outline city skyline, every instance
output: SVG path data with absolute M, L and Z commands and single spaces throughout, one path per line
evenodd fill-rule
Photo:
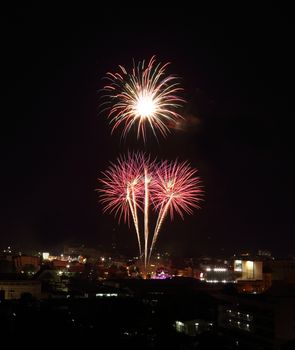
M 183 252 L 186 256 L 192 253 L 227 251 L 238 249 L 269 249 L 276 253 L 292 253 L 294 225 L 292 218 L 292 148 L 288 89 L 290 88 L 288 75 L 291 65 L 288 23 L 283 16 L 277 14 L 277 26 L 272 26 L 271 18 L 252 17 L 251 27 L 246 16 L 233 19 L 201 18 L 199 22 L 181 30 L 172 26 L 170 35 L 164 30 L 145 32 L 105 30 L 103 24 L 75 24 L 65 27 L 61 17 L 54 28 L 49 27 L 49 21 L 25 12 L 15 24 L 9 18 L 1 24 L 9 27 L 9 34 L 3 39 L 5 55 L 1 59 L 5 71 L 2 85 L 4 100 L 2 151 L 1 183 L 3 188 L 1 205 L 0 246 L 15 245 L 54 246 L 70 240 L 96 245 L 110 246 L 114 238 L 119 249 L 131 253 L 136 251 L 136 237 L 123 224 L 119 226 L 110 216 L 102 214 L 95 191 L 100 171 L 105 169 L 109 160 L 130 150 L 146 148 L 152 155 L 172 160 L 177 156 L 182 161 L 187 160 L 198 169 L 205 187 L 205 199 L 202 208 L 184 222 L 179 218 L 172 224 L 168 219 L 159 239 L 159 249 Z M 186 120 L 166 139 L 148 143 L 145 147 L 137 141 L 135 133 L 123 142 L 118 135 L 110 136 L 107 119 L 99 113 L 99 90 L 103 88 L 102 77 L 119 64 L 129 66 L 132 59 L 141 60 L 155 55 L 160 62 L 172 61 L 169 70 L 180 76 L 187 104 L 181 111 Z

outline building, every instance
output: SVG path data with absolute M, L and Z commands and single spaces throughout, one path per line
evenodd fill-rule
M 13 276 L 11 274 L 6 276 L 0 276 L 0 300 L 20 299 L 24 293 L 29 293 L 35 298 L 40 298 L 41 294 L 41 282 L 35 280 L 18 278 L 17 274 Z
M 54 259 L 56 260 L 52 260 L 51 264 L 53 265 L 51 266 L 57 269 L 65 269 L 69 267 L 70 266 L 68 261 L 64 260 Z
M 295 288 L 285 285 L 273 285 L 266 293 L 259 295 L 219 295 L 218 320 L 218 328 L 223 331 L 224 335 L 236 340 L 242 347 L 244 346 L 250 349 L 279 349 L 285 344 L 295 339 Z
M 227 265 L 207 265 L 200 274 L 200 279 L 205 281 L 209 283 L 231 283 L 235 282 L 235 273 L 231 270 L 229 269 Z
M 234 263 L 234 271 L 237 272 L 241 272 L 241 277 L 238 278 L 238 280 L 261 280 L 263 279 L 262 274 L 262 267 L 263 265 L 262 261 L 241 260 L 235 260 Z
M 201 319 L 194 319 L 192 320 L 183 320 L 179 321 L 179 320 L 175 321 L 174 326 L 176 332 L 185 334 L 189 336 L 196 336 L 204 332 L 210 331 L 211 330 L 213 326 L 213 322 L 209 322 Z
M 280 260 L 274 260 L 268 261 L 264 263 L 265 266 L 271 274 L 272 278 L 272 281 L 284 281 L 288 283 L 295 283 L 295 260 L 293 259 L 282 259 Z
M 237 275 L 236 281 L 237 283 L 237 290 L 241 293 L 251 293 L 255 294 L 257 293 L 261 293 L 268 289 L 271 285 L 271 276 L 263 273 L 263 262 L 255 260 L 234 260 L 234 271 Z
M 35 272 L 39 269 L 40 265 L 40 258 L 36 256 L 32 256 L 21 255 L 13 257 L 13 259 L 15 266 L 17 272 L 19 272 L 30 269 L 31 271 L 35 271 Z

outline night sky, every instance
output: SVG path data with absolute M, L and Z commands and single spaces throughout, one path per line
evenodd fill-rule
M 292 49 L 291 25 L 286 14 L 276 9 L 269 9 L 254 14 L 250 11 L 236 12 L 235 16 L 191 13 L 189 9 L 161 18 L 159 13 L 150 25 L 148 18 L 135 18 L 126 10 L 115 19 L 112 14 L 101 11 L 90 19 L 76 11 L 74 17 L 52 11 L 33 11 L 27 8 L 11 8 L 1 14 L 1 85 L 2 89 L 1 118 L 1 197 L 0 248 L 10 245 L 18 249 L 52 249 L 65 243 L 82 243 L 109 249 L 114 241 L 121 253 L 133 254 L 137 251 L 136 234 L 123 224 L 118 225 L 111 215 L 103 214 L 95 190 L 98 186 L 97 179 L 110 161 L 128 150 L 144 149 L 143 143 L 136 141 L 135 133 L 130 133 L 126 141 L 121 141 L 119 132 L 112 135 L 105 115 L 99 114 L 100 92 L 106 71 L 116 71 L 118 64 L 131 68 L 133 60 L 149 59 L 154 53 L 160 62 L 171 62 L 167 72 L 180 76 L 187 103 L 181 111 L 187 121 L 182 130 L 175 130 L 165 139 L 150 139 L 145 149 L 160 158 L 188 160 L 198 169 L 204 185 L 205 195 L 201 210 L 196 211 L 194 215 L 165 222 L 159 237 L 158 248 L 179 255 L 216 254 L 229 254 L 239 251 L 269 249 L 276 254 L 294 254 L 293 169 L 293 127 L 290 106 L 291 87 Z

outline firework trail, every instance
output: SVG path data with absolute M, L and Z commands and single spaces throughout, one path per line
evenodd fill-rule
M 101 201 L 104 206 L 104 210 L 119 216 L 119 222 L 123 216 L 124 220 L 129 222 L 130 212 L 133 220 L 137 236 L 140 256 L 144 255 L 144 261 L 145 269 L 149 262 L 161 228 L 165 218 L 169 215 L 173 219 L 174 215 L 178 214 L 183 218 L 185 213 L 192 214 L 194 208 L 199 208 L 199 204 L 202 194 L 199 177 L 196 176 L 197 170 L 193 168 L 186 162 L 181 162 L 175 161 L 171 162 L 165 161 L 157 163 L 148 156 L 140 152 L 138 153 L 129 153 L 126 158 L 123 156 L 117 159 L 117 164 L 112 163 L 108 170 L 104 173 L 104 178 L 100 180 L 104 186 L 99 190 L 101 194 Z M 149 242 L 149 214 L 151 204 L 158 215 L 150 248 L 148 248 Z M 138 216 L 138 209 L 143 213 L 143 232 L 144 250 L 142 253 L 140 230 Z
M 139 153 L 129 153 L 126 157 L 122 156 L 117 159 L 117 164 L 111 163 L 110 167 L 103 173 L 104 178 L 100 179 L 102 184 L 102 188 L 98 190 L 100 193 L 101 201 L 104 206 L 104 212 L 109 212 L 114 214 L 120 222 L 123 216 L 124 222 L 128 222 L 130 225 L 130 211 L 137 235 L 140 257 L 142 254 L 138 217 L 138 208 L 140 204 L 138 201 L 141 195 L 141 187 L 142 165 L 144 161 L 144 156 Z
M 156 62 L 154 55 L 147 64 L 143 61 L 137 64 L 133 63 L 133 68 L 130 73 L 123 67 L 119 65 L 120 71 L 116 73 L 112 73 L 108 72 L 106 77 L 110 83 L 102 89 L 107 93 L 103 96 L 107 100 L 101 105 L 106 106 L 103 110 L 108 110 L 108 116 L 112 125 L 112 132 L 122 124 L 123 128 L 122 137 L 126 137 L 132 127 L 137 128 L 137 138 L 142 137 L 146 142 L 146 128 L 149 126 L 156 138 L 157 137 L 157 130 L 164 138 L 169 131 L 169 124 L 174 123 L 183 117 L 176 111 L 184 101 L 178 94 L 183 90 L 179 85 L 177 77 L 173 75 L 167 75 L 166 70 L 169 63 L 163 64 Z
M 150 248 L 148 261 L 149 261 L 155 244 L 157 240 L 161 227 L 165 218 L 169 213 L 172 221 L 175 213 L 179 214 L 184 219 L 184 213 L 191 214 L 193 213 L 193 208 L 199 208 L 198 202 L 200 202 L 202 195 L 202 190 L 200 184 L 200 179 L 196 176 L 197 170 L 193 168 L 186 162 L 179 163 L 178 160 L 171 162 L 164 161 L 158 167 L 156 171 L 156 176 L 157 180 L 153 188 L 152 197 L 155 208 L 159 210 L 158 218 L 156 224 L 152 241 Z
M 147 262 L 148 246 L 149 226 L 149 184 L 150 180 L 148 172 L 146 168 L 144 168 L 144 231 L 145 247 L 145 251 L 144 255 L 145 261 L 144 259 L 145 266 L 146 268 Z
M 183 218 L 185 213 L 192 214 L 194 208 L 198 208 L 202 195 L 199 177 L 196 176 L 197 170 L 192 168 L 187 162 L 169 161 L 157 162 L 141 152 L 134 152 L 118 158 L 116 163 L 111 163 L 108 169 L 103 173 L 104 177 L 101 181 L 103 187 L 99 191 L 104 210 L 114 214 L 121 222 L 121 218 L 130 225 L 130 217 L 132 217 L 137 237 L 140 257 L 144 260 L 145 270 L 149 262 L 160 231 L 164 221 L 168 215 L 173 220 L 174 215 L 178 214 Z M 106 76 L 108 84 L 103 87 L 105 101 L 101 104 L 108 113 L 108 117 L 112 126 L 112 133 L 118 128 L 122 128 L 122 137 L 126 137 L 132 128 L 136 129 L 137 139 L 141 138 L 146 142 L 148 128 L 156 138 L 158 133 L 165 137 L 170 130 L 182 117 L 177 111 L 185 101 L 180 96 L 182 90 L 177 77 L 166 73 L 167 68 L 170 63 L 157 63 L 154 55 L 147 63 L 143 60 L 137 63 L 133 62 L 133 68 L 129 71 L 119 64 L 119 71 L 114 73 L 108 72 Z M 158 215 L 151 240 L 150 240 L 150 205 Z M 143 224 L 142 237 L 140 228 Z M 142 250 L 142 240 L 145 246 Z M 139 220 L 139 213 L 143 214 Z

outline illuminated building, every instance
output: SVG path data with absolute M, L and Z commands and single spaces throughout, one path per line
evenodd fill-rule
M 175 321 L 174 326 L 175 330 L 179 333 L 181 333 L 185 334 L 189 336 L 195 336 L 207 331 L 211 330 L 213 326 L 213 322 L 209 322 L 204 320 L 198 319 L 194 319 L 192 320 L 183 320 L 179 321 L 179 320 Z
M 237 272 L 241 272 L 241 277 L 237 278 L 240 280 L 262 280 L 262 268 L 263 264 L 262 261 L 241 260 L 235 260 L 234 263 L 234 271 Z
M 49 252 L 43 252 L 42 255 L 43 260 L 49 260 L 49 256 L 50 256 Z
M 40 258 L 36 256 L 31 256 L 22 255 L 18 256 L 12 257 L 17 271 L 19 272 L 30 266 L 36 270 L 39 268 L 40 264 Z
M 16 279 L 16 277 L 9 277 L 9 276 L 4 278 L 0 278 L 0 300 L 7 299 L 7 300 L 14 299 L 20 299 L 23 293 L 30 293 L 33 297 L 38 298 L 40 298 L 41 294 L 41 285 L 40 281 Z
M 200 274 L 200 280 L 202 280 L 208 283 L 231 283 L 235 281 L 234 273 L 225 265 L 220 266 L 212 265 L 206 265 L 206 266 Z
M 263 274 L 263 265 L 262 261 L 242 260 L 234 260 L 234 270 L 238 275 L 237 279 L 236 279 L 238 291 L 243 293 L 259 293 L 263 292 L 266 288 L 264 281 Z M 268 288 L 269 284 L 266 283 Z
M 219 329 L 230 337 L 238 340 L 242 348 L 253 349 L 280 349 L 283 344 L 295 338 L 295 303 L 294 290 L 291 290 L 289 286 L 277 287 L 279 288 L 270 288 L 263 296 L 259 295 L 219 295 L 218 320 Z
M 52 262 L 51 262 L 53 267 L 55 268 L 59 268 L 64 269 L 68 267 L 69 263 L 68 261 L 60 260 L 55 259 L 57 260 L 52 260 Z

